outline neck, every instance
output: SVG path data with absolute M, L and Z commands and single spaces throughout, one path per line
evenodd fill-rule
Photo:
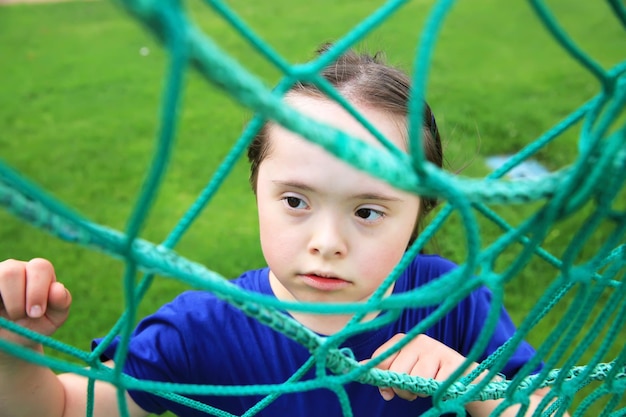
M 353 316 L 354 315 L 324 315 L 289 311 L 289 314 L 297 321 L 312 331 L 321 335 L 329 336 L 339 332 L 345 327 Z M 379 314 L 377 312 L 367 314 L 362 321 L 365 322 L 373 319 Z

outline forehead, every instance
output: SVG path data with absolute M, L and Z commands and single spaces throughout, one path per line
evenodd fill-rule
M 261 177 L 272 181 L 303 184 L 308 184 L 317 189 L 335 193 L 339 195 L 356 192 L 389 193 L 394 193 L 391 186 L 355 168 L 331 155 L 322 148 L 310 142 L 298 135 L 278 125 L 270 125 L 268 131 L 268 152 L 260 166 Z M 383 147 L 374 136 L 345 110 L 339 105 L 328 100 L 298 95 L 288 98 L 288 103 L 298 111 L 316 120 L 334 127 L 375 146 Z M 405 134 L 397 116 L 390 115 L 386 112 L 366 108 L 356 105 L 358 111 L 365 117 L 390 141 L 404 150 Z
M 329 99 L 296 93 L 290 93 L 285 98 L 286 103 L 297 111 L 317 121 L 336 128 L 354 137 L 376 146 L 382 146 L 376 138 L 358 121 L 345 109 L 337 103 Z M 388 140 L 403 151 L 407 152 L 406 127 L 406 120 L 385 110 L 375 108 L 358 101 L 351 101 L 352 106 L 381 134 Z M 270 140 L 274 132 L 282 136 L 286 130 L 280 126 L 271 123 L 269 127 Z

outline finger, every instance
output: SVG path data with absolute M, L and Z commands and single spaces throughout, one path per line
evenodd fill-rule
M 69 310 L 72 300 L 71 294 L 61 282 L 53 282 L 50 287 L 48 302 L 48 307 L 46 313 L 46 315 L 51 322 L 57 327 L 61 326 L 68 316 Z
M 404 334 L 395 334 L 394 336 L 378 348 L 372 355 L 372 359 L 377 357 L 384 353 L 391 348 L 405 336 Z M 394 361 L 397 356 L 399 352 L 395 352 L 385 359 L 379 364 L 376 367 L 383 370 L 388 370 Z
M 389 370 L 391 366 L 393 366 L 394 361 L 400 353 L 396 352 L 376 366 L 376 368 L 384 370 Z M 393 389 L 389 387 L 379 387 L 380 394 L 385 401 L 389 401 L 394 398 L 395 394 Z M 383 351 L 379 352 L 384 345 L 373 354 L 373 358 L 381 354 Z
M 389 401 L 394 398 L 395 394 L 393 389 L 388 387 L 379 387 L 379 392 L 382 397 L 385 401 Z
M 415 363 L 413 367 L 409 373 L 413 376 L 418 376 L 422 378 L 439 380 L 437 379 L 441 374 L 440 361 L 436 358 L 425 357 L 416 363 Z M 420 394 L 415 394 L 415 395 L 424 398 L 428 395 Z
M 389 387 L 379 387 L 379 392 L 382 397 L 385 401 L 390 401 L 395 395 L 393 390 Z M 366 359 L 358 362 L 360 363 L 358 364 L 364 365 L 368 363 L 371 359 Z
M 25 306 L 27 314 L 32 318 L 38 318 L 43 316 L 46 312 L 51 284 L 56 281 L 54 269 L 51 263 L 44 259 L 37 258 L 28 262 L 26 266 L 26 304 Z
M 404 373 L 412 376 L 416 376 L 425 377 L 421 374 L 411 372 L 415 367 L 413 363 L 414 358 L 408 358 L 411 360 L 407 360 L 401 356 L 395 361 L 399 364 L 394 363 L 390 369 L 399 373 Z M 397 388 L 393 388 L 393 392 L 401 398 L 410 401 L 416 400 L 417 396 L 415 393 Z
M 418 395 L 409 391 L 402 390 L 395 388 L 393 390 L 396 395 L 405 400 L 412 401 L 414 401 L 418 396 Z
M 392 389 L 388 387 L 379 387 L 379 392 L 382 397 L 385 401 L 390 401 L 395 395 Z M 364 365 L 368 363 L 371 359 L 367 359 L 359 361 L 359 364 Z M 373 354 L 376 355 L 376 352 Z
M 400 340 L 406 335 L 400 333 L 394 335 L 394 336 L 378 348 L 372 355 L 372 359 L 378 357 L 396 344 Z M 400 352 L 395 352 L 375 367 L 382 370 L 389 370 L 399 353 Z M 389 401 L 394 398 L 395 394 L 394 390 L 389 387 L 379 387 L 379 392 L 381 396 L 385 401 Z
M 416 361 L 419 361 L 419 353 L 411 350 L 405 347 L 395 354 L 391 359 L 393 359 L 392 363 L 389 365 L 388 370 L 397 373 L 411 375 L 411 372 L 414 367 Z M 401 398 L 411 401 L 418 397 L 417 395 L 411 392 L 397 388 L 384 388 L 381 392 L 382 397 L 387 400 L 393 398 L 394 395 L 398 395 Z
M 25 312 L 25 282 L 26 280 L 25 263 L 13 260 L 8 260 L 0 263 L 0 297 L 2 304 L 2 309 L 0 309 L 0 314 L 4 309 L 4 315 L 10 320 L 14 321 L 26 317 Z
M 399 372 L 403 372 L 410 375 L 428 379 L 434 379 L 439 370 L 440 364 L 440 358 L 434 353 L 438 351 L 438 347 L 439 343 L 433 343 L 433 340 L 427 336 L 422 334 L 410 341 L 403 350 L 402 354 L 396 359 L 391 369 Z M 412 401 L 417 398 L 418 394 L 404 390 L 394 389 L 395 393 L 401 398 Z M 426 397 L 426 395 L 419 395 L 421 397 Z

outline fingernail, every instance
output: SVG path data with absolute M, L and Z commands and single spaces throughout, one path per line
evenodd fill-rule
M 33 306 L 32 306 L 29 312 L 29 316 L 32 318 L 38 318 L 42 316 L 42 310 L 41 306 L 37 305 Z

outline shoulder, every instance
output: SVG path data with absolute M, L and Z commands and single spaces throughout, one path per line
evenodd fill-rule
M 491 299 L 490 291 L 482 285 L 475 287 L 469 286 L 462 292 L 457 279 L 452 282 L 441 282 L 441 286 L 434 282 L 459 267 L 456 263 L 437 255 L 429 255 L 419 254 L 411 263 L 397 282 L 398 289 L 394 291 L 398 293 L 404 292 L 423 291 L 427 294 L 432 294 L 434 297 L 425 297 L 422 306 L 405 310 L 403 314 L 404 320 L 411 325 L 422 321 L 431 315 L 437 313 L 439 318 L 432 327 L 427 330 L 428 335 L 464 354 L 468 351 L 467 347 L 476 339 L 475 330 L 480 330 L 488 313 Z M 446 312 L 437 312 L 444 299 L 447 304 Z
M 272 294 L 271 288 L 269 284 L 269 267 L 258 269 L 248 271 L 242 274 L 237 278 L 231 281 L 231 283 L 244 289 L 265 294 Z
M 429 268 L 434 270 L 443 271 L 448 271 L 457 267 L 457 264 L 450 260 L 442 257 L 436 254 L 420 254 L 414 258 L 414 263 L 417 263 L 420 267 L 425 268 Z
M 438 255 L 430 254 L 419 254 L 414 258 L 401 276 L 399 281 L 404 281 L 406 288 L 401 289 L 404 291 L 423 285 L 444 275 L 458 267 L 455 263 Z
M 225 280 L 230 284 L 247 291 L 271 294 L 271 287 L 269 286 L 268 271 L 268 267 L 265 268 L 247 271 L 236 278 L 231 280 Z M 182 293 L 175 298 L 173 302 L 176 303 L 183 303 L 187 301 L 217 298 L 219 297 L 211 291 L 205 290 L 190 290 Z
M 203 315 L 202 312 L 207 313 L 214 311 L 218 311 L 231 310 L 231 304 L 213 292 L 205 290 L 189 290 L 180 294 L 171 301 L 163 306 L 158 313 L 167 315 L 170 312 L 177 314 L 183 313 L 187 311 L 192 312 L 194 316 Z M 242 290 L 269 295 L 272 294 L 268 276 L 268 268 L 246 271 L 237 278 L 228 282 Z
M 398 290 L 394 292 L 406 292 L 420 288 L 436 281 L 451 272 L 459 268 L 457 264 L 449 260 L 438 255 L 422 254 L 415 257 L 398 280 Z M 429 286 L 429 291 L 439 291 L 443 290 L 447 292 L 451 295 L 455 294 L 458 299 L 456 308 L 473 309 L 476 304 L 481 305 L 489 305 L 491 298 L 491 292 L 488 288 L 476 281 L 476 285 L 467 285 L 464 291 L 456 291 L 460 279 L 465 284 L 468 279 L 472 280 L 477 278 L 473 276 L 469 278 L 464 278 L 460 276 L 449 282 L 442 282 L 442 285 L 434 286 Z
M 254 320 L 248 317 L 239 309 L 229 302 L 228 298 L 232 297 L 232 292 L 225 297 L 209 291 L 199 290 L 185 291 L 153 313 L 141 320 L 133 332 L 133 345 L 139 349 L 147 350 L 151 346 L 157 344 L 162 351 L 183 350 L 188 353 L 193 351 L 196 346 L 200 347 L 210 345 L 218 346 L 228 342 L 230 338 L 223 338 L 226 330 L 235 335 L 244 334 L 249 334 L 249 328 L 255 325 Z M 264 278 L 267 274 L 262 269 L 247 272 L 229 283 L 236 287 L 253 292 L 262 292 L 265 288 Z

